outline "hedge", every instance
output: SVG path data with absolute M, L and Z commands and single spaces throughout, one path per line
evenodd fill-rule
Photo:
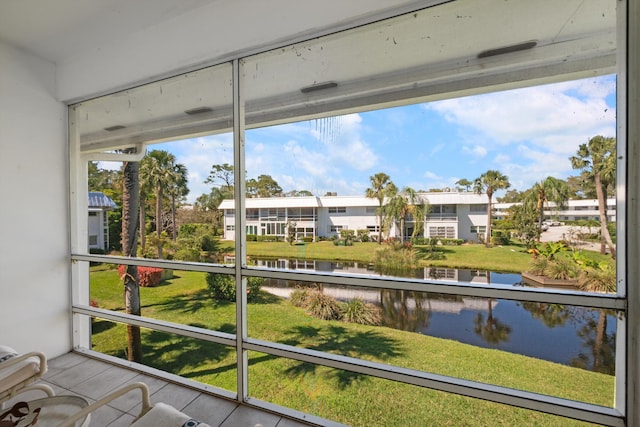
M 139 287 L 152 287 L 157 285 L 161 282 L 162 278 L 163 268 L 138 266 Z M 126 265 L 119 265 L 118 269 L 120 276 L 121 281 L 126 273 Z

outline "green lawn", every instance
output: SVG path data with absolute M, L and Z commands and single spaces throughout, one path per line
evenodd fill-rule
M 509 245 L 488 247 L 480 244 L 466 244 L 459 246 L 437 246 L 436 255 L 431 257 L 427 246 L 414 245 L 419 265 L 423 267 L 432 267 L 460 268 L 519 273 L 527 270 L 532 257 L 526 250 L 524 246 L 516 242 Z M 291 258 L 338 261 L 372 262 L 375 251 L 382 247 L 376 243 L 368 243 L 356 242 L 351 246 L 337 246 L 329 241 L 310 243 L 302 243 L 291 245 L 285 242 L 247 242 L 247 250 L 249 257 L 264 258 Z M 220 253 L 234 253 L 233 241 L 220 241 Z M 598 261 L 606 260 L 611 261 L 610 257 L 591 251 L 583 251 L 589 257 Z
M 608 406 L 613 403 L 614 377 L 500 351 L 484 349 L 456 342 L 393 329 L 314 319 L 282 299 L 265 293 L 258 303 L 250 304 L 248 310 L 249 335 L 253 337 L 415 369 L 510 387 Z M 386 425 L 579 425 L 572 421 L 477 400 L 303 363 L 268 355 L 251 352 L 249 356 L 249 391 L 251 396 L 355 426 Z M 203 273 L 178 271 L 175 278 L 155 288 L 141 288 L 143 316 L 235 333 L 235 304 L 215 302 L 208 294 Z M 235 349 L 159 332 L 143 330 L 145 364 L 235 392 Z M 91 274 L 91 297 L 102 308 L 121 310 L 123 306 L 123 290 L 116 271 L 97 267 Z M 94 320 L 93 346 L 96 350 L 120 357 L 125 357 L 126 331 L 124 326 L 104 321 Z

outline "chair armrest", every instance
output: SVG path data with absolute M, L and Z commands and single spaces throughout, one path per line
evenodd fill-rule
M 99 408 L 135 389 L 140 389 L 141 393 L 142 405 L 141 415 L 145 413 L 151 409 L 150 399 L 148 386 L 141 382 L 137 382 L 122 387 L 105 396 L 67 419 L 57 427 L 73 427 L 77 421 L 81 420 L 87 415 L 93 412 Z
M 30 352 L 17 355 L 1 362 L 0 363 L 0 370 L 12 367 L 12 366 L 32 357 L 37 357 L 40 361 L 38 378 L 43 375 L 47 372 L 47 362 L 46 355 L 41 352 Z

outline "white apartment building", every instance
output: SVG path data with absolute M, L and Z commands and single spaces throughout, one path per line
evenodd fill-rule
M 252 198 L 246 199 L 246 234 L 285 236 L 288 220 L 296 223 L 298 237 L 308 236 L 313 238 L 337 236 L 342 229 L 357 230 L 368 230 L 370 235 L 376 239 L 379 229 L 378 200 L 362 196 L 328 196 L 320 197 L 290 197 Z M 421 193 L 421 197 L 431 207 L 426 217 L 423 237 L 458 238 L 465 240 L 476 240 L 486 232 L 486 220 L 487 196 L 473 193 Z M 224 200 L 219 208 L 224 211 L 224 238 L 230 240 L 234 239 L 235 221 L 234 200 Z M 382 230 L 389 237 L 410 236 L 414 233 L 415 221 L 409 217 L 404 223 L 404 230 L 400 230 L 400 224 L 396 223 L 388 230 Z
M 599 220 L 598 199 L 585 199 L 583 200 L 569 200 L 565 209 L 557 209 L 556 204 L 551 202 L 545 207 L 544 214 L 545 219 L 553 219 L 561 221 L 588 220 Z M 495 217 L 499 219 L 504 219 L 508 213 L 508 209 L 516 203 L 495 203 Z M 615 199 L 611 198 L 607 200 L 607 220 L 611 222 L 616 222 L 616 203 Z
M 287 233 L 287 225 L 289 221 L 295 222 L 297 237 L 327 238 L 339 235 L 340 230 L 368 230 L 371 237 L 376 238 L 379 229 L 378 200 L 362 196 L 327 196 L 321 197 L 311 196 L 309 197 L 290 197 L 250 198 L 246 199 L 246 233 L 249 235 L 285 237 Z M 419 194 L 425 202 L 430 205 L 421 237 L 436 237 L 461 239 L 467 241 L 478 241 L 486 232 L 487 196 L 468 192 L 439 192 Z M 599 220 L 598 203 L 596 199 L 568 201 L 566 210 L 556 210 L 552 202 L 545 210 L 545 218 L 553 218 L 561 221 L 591 219 Z M 224 200 L 219 207 L 224 213 L 224 239 L 234 240 L 235 220 L 234 200 Z M 385 237 L 399 237 L 404 233 L 405 238 L 413 235 L 415 221 L 408 217 L 401 232 L 399 223 L 393 224 L 389 230 L 383 230 Z M 494 203 L 494 218 L 504 219 L 513 203 Z M 615 222 L 615 199 L 608 199 L 608 220 Z

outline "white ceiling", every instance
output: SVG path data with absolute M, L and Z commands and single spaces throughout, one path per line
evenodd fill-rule
M 211 16 L 211 25 L 217 25 L 216 20 L 241 21 L 249 17 L 256 4 L 266 0 L 1 0 L 0 5 L 0 40 L 55 63 L 61 63 L 91 50 L 118 40 L 126 40 L 129 35 L 139 33 L 148 28 L 177 19 L 198 9 L 213 7 L 225 16 Z M 417 3 L 417 0 L 351 0 L 344 2 L 337 0 L 325 0 L 321 3 L 307 0 L 269 0 L 274 9 L 274 15 L 257 17 L 265 20 L 264 24 L 277 26 L 285 34 L 289 26 L 292 32 L 300 32 L 296 22 L 308 20 L 315 27 L 329 26 L 337 22 L 351 19 L 407 4 Z M 232 36 L 226 42 L 233 43 Z M 259 31 L 259 27 L 252 30 Z

